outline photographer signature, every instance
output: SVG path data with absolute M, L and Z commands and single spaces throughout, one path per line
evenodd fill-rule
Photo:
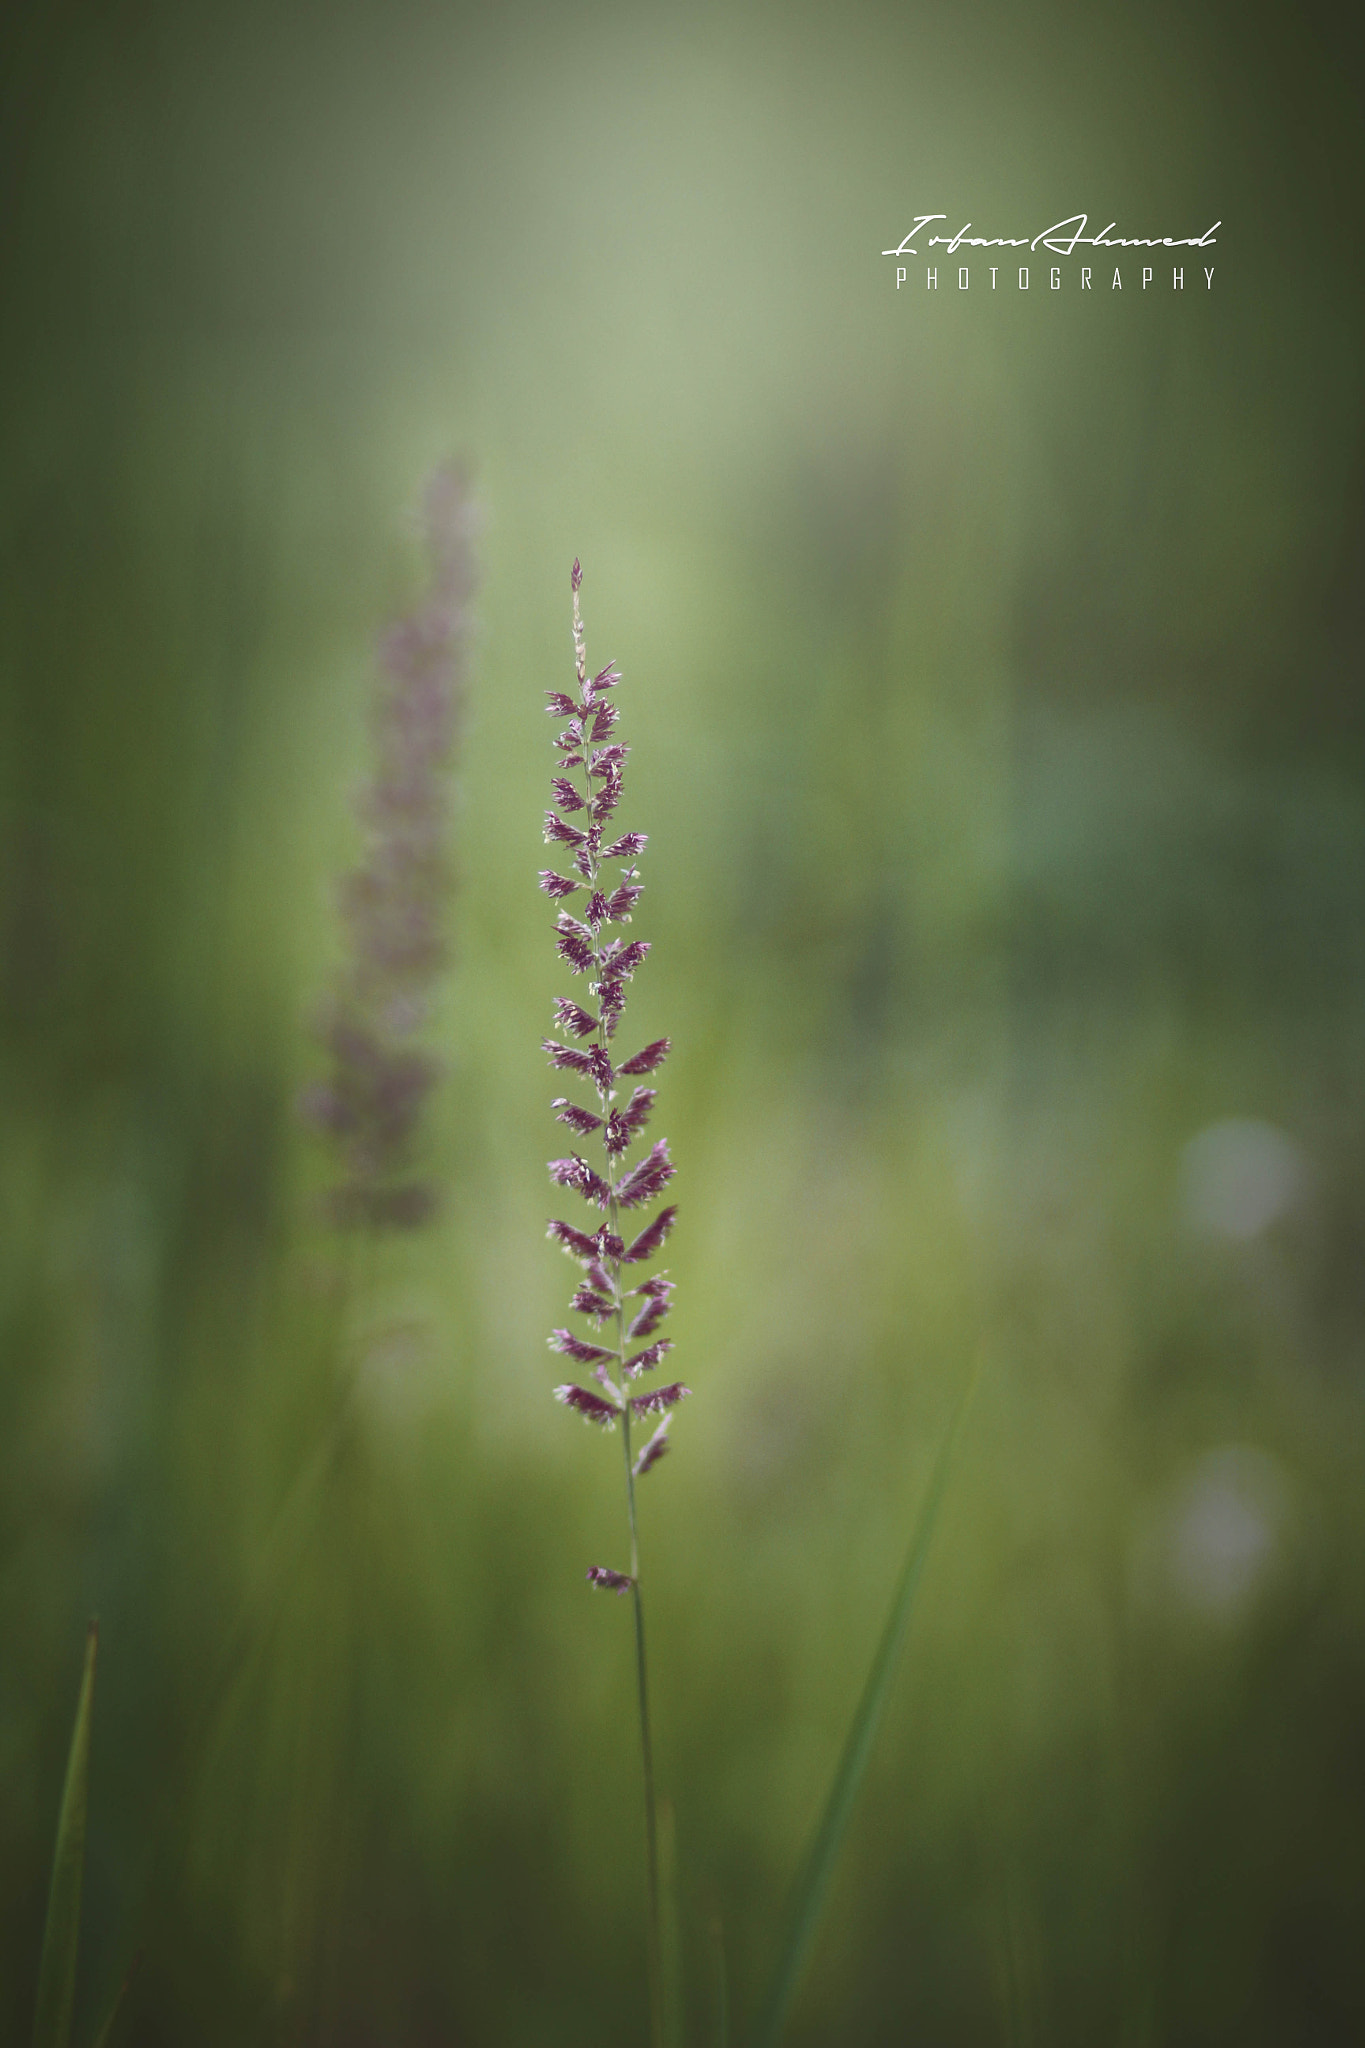
M 1204 247 L 1212 245 L 1221 220 L 1214 223 L 1202 236 L 1181 238 L 1163 237 L 1118 237 L 1113 232 L 1115 221 L 1092 236 L 1085 233 L 1088 216 L 1081 214 L 1063 220 L 1030 239 L 1026 237 L 986 237 L 969 234 L 970 221 L 953 236 L 929 235 L 926 248 L 942 247 L 949 254 L 963 248 L 994 248 L 1015 247 L 1036 250 L 1040 244 L 1052 252 L 1070 256 L 1080 246 L 1123 248 L 1149 248 Z M 946 221 L 947 215 L 918 216 L 911 230 L 899 246 L 881 251 L 885 257 L 920 253 L 913 245 L 916 237 L 936 221 Z

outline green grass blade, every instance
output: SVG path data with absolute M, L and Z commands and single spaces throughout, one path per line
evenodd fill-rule
M 122 2012 L 132 1983 L 143 1960 L 143 1951 L 139 1949 L 123 1979 L 106 2019 L 95 2040 L 92 2048 L 109 2048 L 117 2023 Z
M 81 1895 L 84 1863 L 92 1707 L 98 1632 L 94 1621 L 88 1631 L 83 1675 L 59 1815 L 51 1888 L 40 1965 L 33 2048 L 69 2048 L 80 1928 Z
M 716 2048 L 729 2048 L 729 1998 L 728 1973 L 722 1923 L 718 1915 L 713 1917 L 710 1925 L 714 1965 L 716 2010 L 715 2039 Z
M 930 1482 L 892 1598 L 887 1618 L 828 1796 L 793 1896 L 784 1947 L 763 2009 L 756 2039 L 759 2048 L 777 2048 L 809 1953 L 869 1759 L 942 1504 L 951 1463 L 978 1375 L 973 1371 L 937 1459 Z

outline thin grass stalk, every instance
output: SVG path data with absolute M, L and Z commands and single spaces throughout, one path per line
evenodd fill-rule
M 81 1918 L 94 1683 L 98 1641 L 98 1624 L 92 1620 L 88 1629 L 82 1679 L 58 1819 L 51 1886 L 41 1955 L 32 2048 L 68 2048 L 73 2014 Z
M 654 1770 L 643 1603 L 641 1586 L 628 1409 L 623 1433 L 631 1538 L 631 1566 L 638 1708 L 640 1729 L 647 1869 L 647 1964 L 650 1990 L 651 2032 L 654 2048 L 663 2048 L 664 2034 L 663 2022 L 664 2000 L 657 1805 Z
M 647 1963 L 653 2048 L 664 2048 L 662 1946 L 657 1809 L 639 1544 L 631 1434 L 631 1410 L 628 1398 L 622 1404 L 622 1437 L 630 1546 L 630 1570 L 643 1788 L 647 1881 Z M 626 1335 L 620 1259 L 615 1257 L 610 1263 L 617 1303 L 615 1316 L 617 1340 L 615 1356 L 621 1383 L 625 1385 Z M 619 1238 L 616 1157 L 608 1152 L 608 1227 Z M 595 938 L 593 945 L 594 968 L 599 966 L 599 953 Z M 600 1022 L 597 1043 L 603 1045 Z
M 543 1041 L 553 1067 L 591 1081 L 597 1093 L 597 1114 L 561 1097 L 553 1104 L 560 1120 L 579 1135 L 601 1134 L 605 1173 L 598 1173 L 577 1154 L 549 1163 L 556 1184 L 576 1190 L 606 1218 L 594 1233 L 552 1220 L 548 1233 L 584 1267 L 584 1279 L 570 1306 L 596 1324 L 597 1340 L 589 1344 L 566 1328 L 552 1333 L 550 1347 L 590 1367 L 601 1393 L 574 1384 L 557 1387 L 556 1398 L 584 1419 L 608 1430 L 621 1424 L 629 1538 L 629 1572 L 593 1566 L 589 1582 L 632 1599 L 645 1823 L 647 1950 L 652 2043 L 664 2048 L 666 2022 L 658 1815 L 635 1482 L 665 1454 L 671 1409 L 690 1391 L 681 1382 L 632 1395 L 631 1386 L 673 1347 L 653 1334 L 669 1311 L 672 1283 L 659 1274 L 628 1290 L 624 1268 L 652 1261 L 673 1225 L 674 1209 L 661 1210 L 629 1246 L 621 1233 L 624 1212 L 656 1198 L 675 1173 L 663 1140 L 627 1171 L 622 1160 L 652 1113 L 654 1090 L 635 1089 L 627 1106 L 617 1108 L 615 1081 L 654 1072 L 670 1049 L 664 1038 L 615 1066 L 610 1048 L 625 1007 L 628 984 L 650 950 L 648 943 L 606 937 L 607 927 L 627 924 L 641 891 L 635 863 L 646 836 L 628 832 L 604 847 L 605 828 L 620 799 L 627 748 L 610 738 L 619 713 L 609 695 L 620 679 L 612 664 L 589 679 L 579 601 L 581 571 L 575 560 L 572 579 L 577 698 L 552 690 L 548 709 L 569 722 L 555 742 L 562 759 L 552 785 L 558 809 L 546 813 L 545 841 L 570 850 L 577 878 L 543 871 L 540 886 L 557 903 L 585 891 L 589 898 L 582 921 L 559 911 L 556 948 L 572 973 L 586 976 L 594 1013 L 567 999 L 556 999 L 556 1020 L 579 1044 Z M 664 1417 L 637 1457 L 632 1448 L 632 1419 Z M 602 871 L 611 860 L 623 865 L 622 881 L 608 893 Z M 567 823 L 558 811 L 586 816 L 586 829 Z M 627 1293 L 641 1300 L 627 1325 Z M 606 1326 L 614 1326 L 614 1345 L 605 1342 Z
M 819 1925 L 834 1872 L 866 1771 L 942 1506 L 951 1465 L 979 1374 L 979 1364 L 970 1376 L 940 1450 L 894 1591 L 880 1638 L 824 1806 L 792 1898 L 784 1944 L 756 2032 L 756 2048 L 778 2048 Z
M 664 1795 L 658 1802 L 658 1812 L 662 1955 L 661 1974 L 666 2048 L 681 2048 L 683 2036 L 680 1917 L 677 1872 L 677 1844 L 675 1811 L 671 1799 Z
M 623 1397 L 621 1409 L 622 1438 L 630 1551 L 630 1572 L 643 1787 L 647 1882 L 647 1963 L 653 2048 L 663 2048 L 663 1995 L 657 1803 L 654 1770 L 647 1659 L 629 1399 Z M 621 1389 L 626 1386 L 626 1329 L 620 1255 L 608 1257 L 615 1301 L 616 1348 L 613 1356 Z M 607 1226 L 612 1238 L 621 1238 L 618 1194 L 619 1156 L 608 1149 L 605 1158 L 608 1189 Z M 591 943 L 593 987 L 603 976 L 599 935 L 595 931 Z M 605 1013 L 599 1012 L 597 1030 L 591 1041 L 608 1060 Z M 591 855 L 588 885 L 595 890 L 600 876 L 599 857 Z M 590 803 L 593 795 L 586 753 L 583 773 L 585 802 Z M 609 1106 L 611 1090 L 599 1084 L 599 1099 L 605 1116 Z

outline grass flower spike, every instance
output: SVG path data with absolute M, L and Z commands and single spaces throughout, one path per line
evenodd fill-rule
M 306 1119 L 336 1142 L 341 1172 L 328 1200 L 335 1221 L 372 1229 L 410 1229 L 425 1222 L 435 1203 L 435 1188 L 413 1174 L 411 1156 L 422 1109 L 440 1071 L 432 1055 L 417 1042 L 445 956 L 440 917 L 450 882 L 446 846 L 450 796 L 447 768 L 462 707 L 474 572 L 472 551 L 475 511 L 466 483 L 457 470 L 443 466 L 426 488 L 424 524 L 431 569 L 430 585 L 414 610 L 391 627 L 383 639 L 371 718 L 375 766 L 357 807 L 369 841 L 364 861 L 341 883 L 340 906 L 348 944 L 348 958 L 321 1021 L 320 1034 L 332 1060 L 330 1076 L 307 1091 L 302 1106 Z
M 549 1346 L 582 1368 L 595 1387 L 569 1382 L 555 1388 L 555 1398 L 584 1421 L 606 1432 L 621 1430 L 629 1539 L 629 1571 L 596 1565 L 586 1573 L 590 1584 L 633 1600 L 645 1795 L 650 1983 L 654 2042 L 661 2041 L 660 1939 L 657 1835 L 635 1485 L 654 1468 L 668 1449 L 672 1411 L 690 1392 L 683 1383 L 643 1381 L 672 1349 L 671 1339 L 654 1336 L 670 1310 L 673 1285 L 663 1273 L 640 1275 L 659 1255 L 676 1219 L 674 1206 L 661 1207 L 641 1228 L 633 1215 L 662 1196 L 676 1172 L 665 1140 L 657 1140 L 630 1165 L 626 1156 L 639 1142 L 655 1106 L 655 1088 L 619 1085 L 655 1072 L 670 1051 L 668 1038 L 655 1040 L 622 1060 L 615 1055 L 631 982 L 650 952 L 649 942 L 624 935 L 642 891 L 636 863 L 647 842 L 644 833 L 615 831 L 629 749 L 616 739 L 618 673 L 612 665 L 589 677 L 579 602 L 582 570 L 575 560 L 572 575 L 576 694 L 550 691 L 548 709 L 563 725 L 554 742 L 559 757 L 543 836 L 562 851 L 572 872 L 542 871 L 539 884 L 557 907 L 555 948 L 571 975 L 582 977 L 584 999 L 557 997 L 554 1008 L 557 1036 L 542 1041 L 552 1068 L 576 1080 L 592 1098 L 587 1104 L 561 1095 L 551 1104 L 559 1121 L 596 1154 L 596 1164 L 575 1150 L 548 1165 L 553 1182 L 580 1195 L 589 1211 L 582 1224 L 552 1219 L 548 1234 L 583 1270 L 569 1307 L 592 1327 L 587 1338 L 567 1328 L 553 1331 Z M 637 1450 L 635 1438 L 654 1426 Z

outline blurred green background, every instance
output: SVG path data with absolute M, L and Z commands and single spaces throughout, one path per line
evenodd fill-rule
M 656 1124 L 680 1161 L 675 1364 L 696 1392 L 643 1499 L 660 1770 L 674 1807 L 689 2041 L 713 2043 L 718 1925 L 737 2014 L 753 2009 L 934 1454 L 973 1361 L 984 1373 L 895 1693 L 791 2033 L 793 2043 L 1326 2043 L 1365 2033 L 1365 1415 L 1365 617 L 1359 53 L 1325 10 L 819 7 L 67 4 L 11 9 L 1 34 L 0 562 L 0 2035 L 27 2040 L 55 1818 L 88 1612 L 102 1617 L 79 2040 L 141 1946 L 127 2038 L 150 2043 L 606 2044 L 644 2039 L 642 1864 L 628 1614 L 583 1587 L 588 1563 L 625 1561 L 618 1456 L 549 1401 L 569 1268 L 544 1241 L 552 1086 L 537 1046 L 560 982 L 535 881 L 550 751 L 541 693 L 569 679 L 568 564 L 582 556 L 589 655 L 622 665 L 629 825 L 650 831 L 635 1024 L 674 1037 Z M 385 1251 L 343 1313 L 336 1246 L 313 1218 L 328 1164 L 294 1109 L 322 1062 L 308 1023 L 339 957 L 333 880 L 353 858 L 375 634 L 421 583 L 411 511 L 435 462 L 467 453 L 485 510 L 478 648 L 462 764 L 452 972 L 435 1038 L 449 1066 L 424 1149 L 447 1194 L 439 1225 Z M 1214 291 L 1061 293 L 896 292 L 881 252 L 929 210 L 1016 235 L 1081 209 L 1130 233 L 1218 234 Z M 339 1375 L 360 1373 L 354 1422 L 324 1477 L 317 1462 Z

